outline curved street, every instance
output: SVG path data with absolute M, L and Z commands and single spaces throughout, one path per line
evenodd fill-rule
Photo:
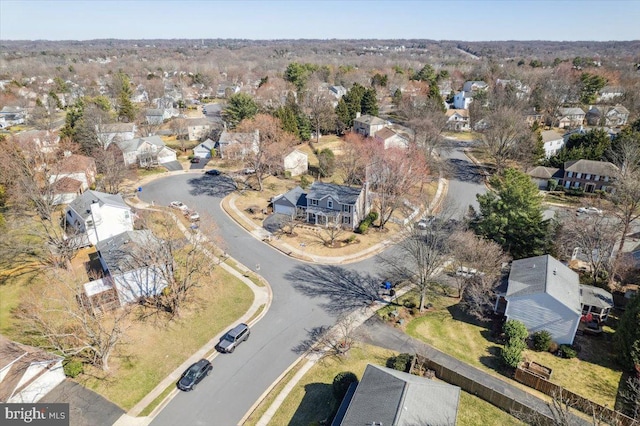
M 373 258 L 346 265 L 323 265 L 306 263 L 289 257 L 256 239 L 225 214 L 220 205 L 221 201 L 234 187 L 225 176 L 185 173 L 164 177 L 144 185 L 139 197 L 145 202 L 165 205 L 174 200 L 179 200 L 196 209 L 201 215 L 201 230 L 220 243 L 227 253 L 250 269 L 256 269 L 270 284 L 273 294 L 272 304 L 266 315 L 252 329 L 251 338 L 232 354 L 218 355 L 214 360 L 211 376 L 199 384 L 197 392 L 181 392 L 166 405 L 153 421 L 154 425 L 236 425 L 259 397 L 302 353 L 301 345 L 309 336 L 309 332 L 316 327 L 332 325 L 339 314 L 364 304 L 377 290 L 383 274 L 377 268 L 378 262 Z M 485 191 L 483 181 L 476 168 L 463 153 L 460 146 L 454 146 L 452 150 L 441 154 L 452 167 L 447 202 L 457 205 L 462 215 L 468 206 L 475 203 L 475 194 Z

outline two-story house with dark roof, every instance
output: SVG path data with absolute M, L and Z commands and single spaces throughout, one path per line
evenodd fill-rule
M 617 166 L 609 162 L 589 160 L 582 159 L 565 162 L 564 166 L 563 187 L 566 189 L 577 189 L 581 188 L 585 193 L 592 193 L 596 191 L 612 191 L 611 185 L 619 170 Z
M 326 225 L 337 224 L 352 229 L 356 228 L 361 220 L 369 213 L 371 206 L 371 200 L 365 185 L 364 187 L 356 187 L 318 182 L 314 182 L 310 188 L 306 196 L 307 204 L 306 212 L 307 222 L 319 225 Z

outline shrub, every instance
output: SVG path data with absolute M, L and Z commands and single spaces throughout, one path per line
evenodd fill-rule
M 288 179 L 289 178 L 291 178 L 291 171 L 287 170 L 285 171 L 284 172 L 284 177 Z
M 411 298 L 409 299 L 408 299 L 403 302 L 403 306 L 409 309 L 412 309 L 416 307 L 417 305 L 415 299 Z
M 84 373 L 84 364 L 80 360 L 72 358 L 67 358 L 63 363 L 63 370 L 66 376 L 73 378 L 77 377 L 80 374 Z
M 507 341 L 514 340 L 525 340 L 528 336 L 528 332 L 525 325 L 521 321 L 515 320 L 509 320 L 504 323 L 503 330 L 505 334 Z
M 541 330 L 536 332 L 532 335 L 533 346 L 536 351 L 548 351 L 550 346 L 552 342 L 552 338 L 549 332 L 545 330 Z
M 306 175 L 302 175 L 300 179 L 300 184 L 301 188 L 305 189 L 309 187 L 311 185 L 311 181 L 309 179 Z
M 549 346 L 548 351 L 549 352 L 553 354 L 554 354 L 558 351 L 559 347 L 559 345 L 555 342 L 552 341 Z
M 509 345 L 506 345 L 502 350 L 501 354 L 503 362 L 508 366 L 512 368 L 516 368 L 522 359 L 522 350 L 521 348 Z
M 364 234 L 367 232 L 369 225 L 366 221 L 362 221 L 356 229 L 356 232 L 360 234 Z
M 525 349 L 526 348 L 526 344 L 524 340 L 520 339 L 512 339 L 508 340 L 505 346 L 509 346 L 514 348 L 518 348 L 521 351 Z
M 340 372 L 334 377 L 332 386 L 334 396 L 338 402 L 341 402 L 345 395 L 351 383 L 358 383 L 358 378 L 354 373 L 350 372 Z
M 349 244 L 354 242 L 356 238 L 356 236 L 354 235 L 349 236 L 346 240 L 345 238 L 345 243 Z
M 372 211 L 367 215 L 367 219 L 372 225 L 379 217 L 379 215 L 377 211 Z
M 569 359 L 574 358 L 577 356 L 577 351 L 570 346 L 568 345 L 561 345 L 560 348 L 560 352 L 562 356 L 562 357 L 567 358 Z
M 409 370 L 413 357 L 410 353 L 402 353 L 397 356 L 393 356 L 387 359 L 386 366 L 387 368 L 391 368 L 400 371 L 405 372 L 409 372 Z

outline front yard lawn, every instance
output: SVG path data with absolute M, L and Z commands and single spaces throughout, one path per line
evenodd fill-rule
M 332 380 L 339 372 L 351 371 L 361 378 L 368 363 L 385 366 L 387 358 L 397 354 L 386 349 L 367 345 L 363 345 L 350 350 L 346 356 L 340 358 L 334 357 L 326 358 L 318 363 L 309 370 L 292 390 L 268 425 L 305 425 L 316 424 L 324 420 L 332 421 L 331 417 L 339 405 L 332 394 Z M 509 414 L 482 400 L 465 392 L 461 392 L 457 421 L 459 426 L 485 424 L 516 425 L 523 424 Z M 247 425 L 255 425 L 259 419 L 252 418 Z
M 492 338 L 489 326 L 478 323 L 461 311 L 456 299 L 451 298 L 441 307 L 414 319 L 409 322 L 406 330 L 409 335 L 432 345 L 440 350 L 465 362 L 494 374 L 502 371 L 499 357 L 502 346 Z M 599 337 L 587 336 L 578 336 L 575 341 L 581 348 L 576 359 L 563 359 L 549 353 L 525 350 L 523 355 L 525 359 L 539 363 L 553 369 L 551 381 L 602 405 L 614 406 L 618 387 L 622 372 L 616 365 L 611 348 L 610 336 L 604 335 Z
M 110 373 L 105 378 L 101 371 L 92 371 L 88 374 L 78 378 L 84 384 L 127 410 L 131 408 L 171 372 L 216 335 L 225 329 L 247 311 L 253 300 L 253 295 L 249 288 L 233 276 L 218 267 L 212 271 L 212 279 L 194 292 L 196 302 L 184 311 L 182 318 L 170 322 L 158 318 L 134 322 L 127 334 L 127 340 L 112 360 Z

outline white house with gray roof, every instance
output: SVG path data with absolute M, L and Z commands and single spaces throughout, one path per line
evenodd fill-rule
M 124 201 L 120 195 L 109 194 L 96 191 L 88 190 L 71 202 L 67 207 L 65 217 L 67 232 L 75 233 L 79 239 L 79 245 L 83 246 L 94 245 L 99 241 L 112 237 L 126 231 L 133 230 L 133 215 L 131 209 Z
M 193 149 L 193 153 L 194 157 L 203 158 L 201 159 L 211 158 L 212 154 L 212 150 L 213 150 L 215 145 L 214 141 L 208 138 L 203 142 L 199 144 Z
M 146 167 L 152 164 L 160 164 L 177 161 L 177 156 L 176 151 L 166 146 L 163 140 L 158 135 L 116 142 L 116 144 L 122 152 L 125 165 L 132 165 L 137 163 L 141 167 Z
M 602 314 L 603 304 L 607 294 L 612 298 L 608 292 L 589 286 L 580 286 L 578 274 L 550 255 L 545 255 L 513 261 L 507 284 L 506 291 L 500 292 L 495 308 L 496 312 L 503 313 L 508 320 L 518 320 L 524 323 L 530 333 L 543 330 L 548 331 L 557 344 L 572 344 L 584 313 L 592 312 Z
M 356 388 L 347 393 L 331 425 L 332 426 L 371 425 L 398 426 L 429 425 L 455 425 L 456 421 L 460 397 L 460 391 L 459 387 L 377 365 L 368 364 L 362 377 Z
M 362 115 L 356 117 L 353 122 L 353 131 L 367 137 L 371 136 L 372 137 L 379 131 L 389 124 L 384 120 L 375 116 L 369 115 Z

